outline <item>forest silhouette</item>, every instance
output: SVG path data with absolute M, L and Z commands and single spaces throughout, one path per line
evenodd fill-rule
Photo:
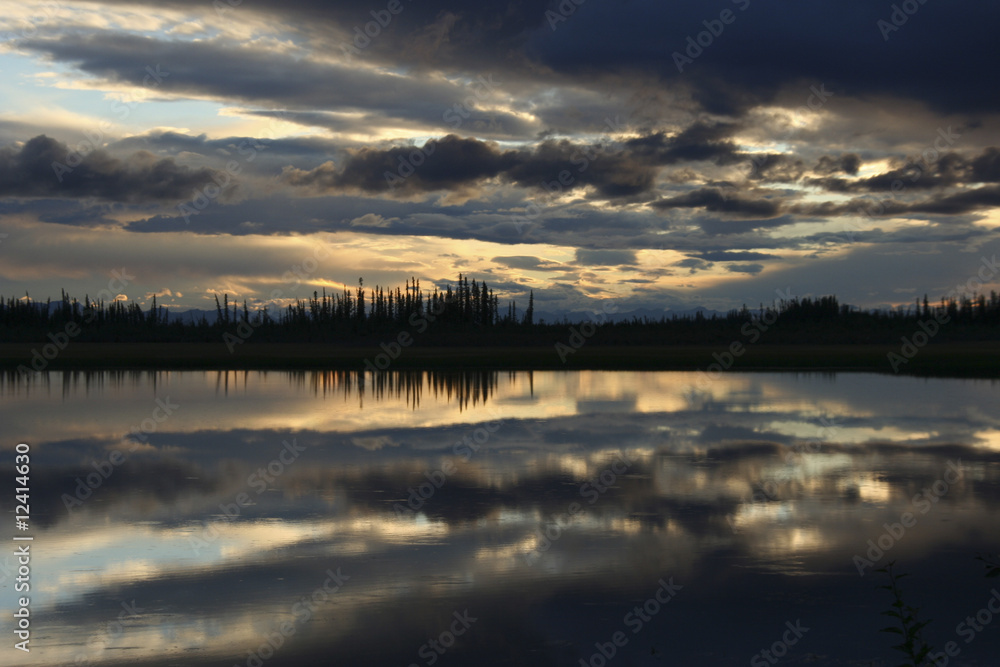
M 230 301 L 227 293 L 216 299 L 216 316 L 213 322 L 205 316 L 190 322 L 153 301 L 146 309 L 132 301 L 79 300 L 63 291 L 58 301 L 0 296 L 0 342 L 42 342 L 54 332 L 80 327 L 73 340 L 87 342 L 228 342 L 330 343 L 347 346 L 376 344 L 405 332 L 419 345 L 501 346 L 550 344 L 582 330 L 590 343 L 612 345 L 716 344 L 734 341 L 791 344 L 897 343 L 903 337 L 922 330 L 937 341 L 980 341 L 1000 339 L 1000 296 L 995 292 L 929 302 L 926 295 L 907 306 L 890 309 L 864 309 L 840 303 L 835 296 L 792 298 L 707 316 L 700 312 L 680 316 L 612 318 L 600 311 L 581 321 L 537 321 L 532 291 L 526 308 L 520 309 L 513 300 L 502 304 L 487 283 L 460 275 L 456 284 L 425 292 L 415 278 L 402 287 L 366 289 L 363 285 L 340 293 L 314 292 L 311 298 L 297 300 L 278 311 Z

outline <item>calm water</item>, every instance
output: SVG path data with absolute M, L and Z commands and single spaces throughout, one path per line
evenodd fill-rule
M 890 598 L 873 569 L 893 559 L 913 577 L 902 581 L 905 597 L 931 622 L 925 634 L 938 651 L 955 641 L 951 665 L 1000 665 L 1000 614 L 988 610 L 1000 579 L 988 579 L 976 555 L 1000 553 L 1000 383 L 851 374 L 735 374 L 705 382 L 692 372 L 575 372 L 416 374 L 158 372 L 154 373 L 51 373 L 25 384 L 8 377 L 0 384 L 4 524 L 0 571 L 4 610 L 15 609 L 14 533 L 31 535 L 31 654 L 15 651 L 12 614 L 0 616 L 3 664 L 272 665 L 648 665 L 896 665 L 902 660 L 890 648 L 897 636 L 880 632 Z M 14 444 L 31 444 L 31 530 L 13 529 Z M 980 631 L 961 624 L 970 615 Z

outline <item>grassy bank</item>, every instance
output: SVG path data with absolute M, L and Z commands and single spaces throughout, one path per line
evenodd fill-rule
M 72 343 L 46 364 L 45 370 L 166 369 L 215 370 L 232 369 L 365 370 L 365 360 L 384 364 L 386 358 L 375 359 L 382 351 L 377 347 L 339 347 L 326 344 L 242 344 L 231 354 L 222 343 Z M 587 344 L 562 360 L 553 347 L 404 347 L 398 357 L 388 365 L 388 370 L 704 370 L 718 361 L 713 355 L 725 355 L 725 346 L 602 346 Z M 731 370 L 860 371 L 894 373 L 886 354 L 899 351 L 898 347 L 879 345 L 759 345 L 750 346 L 732 362 Z M 1000 377 L 1000 343 L 941 343 L 921 349 L 909 362 L 900 366 L 900 374 L 946 377 Z M 42 344 L 0 344 L 0 369 L 15 370 L 20 364 L 30 368 L 34 350 L 42 352 Z

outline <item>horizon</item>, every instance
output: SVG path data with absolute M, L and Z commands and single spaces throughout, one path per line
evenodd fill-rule
M 637 312 L 658 312 L 667 317 L 671 314 L 685 316 L 699 311 L 724 316 L 728 313 L 745 309 L 752 313 L 762 308 L 772 308 L 784 302 L 817 301 L 831 297 L 841 306 L 848 307 L 854 312 L 897 312 L 901 310 L 908 312 L 912 308 L 920 309 L 926 301 L 933 308 L 937 308 L 948 302 L 958 304 L 965 299 L 975 303 L 980 295 L 989 302 L 998 291 L 984 292 L 954 291 L 935 300 L 924 294 L 906 302 L 868 307 L 841 301 L 836 294 L 796 295 L 788 291 L 777 290 L 770 302 L 759 302 L 755 305 L 745 304 L 725 310 L 712 309 L 702 305 L 681 306 L 670 304 L 660 307 L 643 306 L 629 309 L 617 308 L 618 300 L 609 298 L 591 301 L 583 306 L 572 309 L 535 310 L 536 318 L 551 315 L 563 317 L 583 313 L 602 313 L 612 320 Z M 127 295 L 120 293 L 107 298 L 74 295 L 62 287 L 61 294 L 71 303 L 76 303 L 81 309 L 88 299 L 96 305 L 101 299 L 106 304 L 117 301 L 136 304 L 147 311 L 155 304 L 159 311 L 215 313 L 219 305 L 218 296 L 228 301 L 228 307 L 243 307 L 245 300 L 228 300 L 229 294 L 212 292 L 205 298 L 214 299 L 211 304 L 183 305 L 159 303 L 155 294 L 142 301 L 128 299 Z M 314 294 L 287 296 L 280 299 L 246 300 L 247 306 L 255 314 L 266 308 L 276 313 L 296 304 L 309 303 Z M 50 296 L 40 299 L 27 294 L 21 298 L 0 294 L 0 306 L 10 299 L 42 305 L 48 302 L 54 308 L 62 299 Z M 436 292 L 443 295 L 445 290 L 457 285 L 457 281 L 436 283 L 429 289 L 420 288 L 420 293 L 428 298 Z M 355 295 L 357 288 L 334 291 L 325 287 L 315 292 L 319 299 L 332 298 L 345 292 Z M 500 309 L 505 312 L 509 305 L 517 312 L 523 315 L 528 302 L 500 301 Z M 394 291 L 395 287 L 375 285 L 362 288 L 367 301 L 374 298 L 373 290 L 381 289 L 387 294 Z M 402 291 L 417 291 L 409 287 Z M 532 297 L 535 290 L 529 290 Z M 608 304 L 615 307 L 608 310 Z M 475 283 L 481 282 L 473 277 Z

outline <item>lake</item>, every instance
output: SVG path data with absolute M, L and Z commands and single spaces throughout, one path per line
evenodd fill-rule
M 891 648 L 900 638 L 878 630 L 891 623 L 886 575 L 874 571 L 895 560 L 904 600 L 926 621 L 924 636 L 950 665 L 995 665 L 1000 651 L 1000 583 L 976 557 L 998 558 L 1000 544 L 1000 383 L 866 374 L 727 373 L 716 379 L 688 372 L 381 373 L 231 372 L 54 372 L 27 379 L 0 377 L 6 547 L 0 557 L 4 609 L 16 610 L 19 596 L 30 596 L 30 653 L 15 650 L 17 618 L 0 616 L 4 665 L 265 665 L 897 665 L 903 658 Z M 30 529 L 14 527 L 15 446 L 30 447 Z M 30 593 L 16 593 L 17 546 L 30 544 Z

